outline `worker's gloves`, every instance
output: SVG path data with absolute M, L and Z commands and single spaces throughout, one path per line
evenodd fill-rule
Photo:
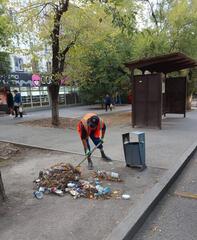
M 104 142 L 104 138 L 101 138 L 100 141 L 102 145 Z
M 90 157 L 91 153 L 91 151 L 87 149 L 86 148 L 85 155 L 88 157 Z

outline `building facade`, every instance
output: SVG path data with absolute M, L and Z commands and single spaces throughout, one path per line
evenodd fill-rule
M 23 107 L 27 109 L 30 108 L 35 108 L 50 107 L 50 101 L 47 88 L 47 84 L 43 82 L 42 76 L 25 71 L 24 67 L 24 58 L 20 56 L 11 56 L 11 63 L 12 71 L 8 74 L 4 75 L 0 75 L 0 110 L 5 109 L 6 101 L 6 89 L 10 89 L 12 93 L 14 89 L 18 90 L 21 94 L 22 97 Z M 64 105 L 77 104 L 81 102 L 78 96 L 76 88 L 71 88 L 65 85 L 65 81 L 63 81 L 60 87 L 59 96 L 59 104 Z M 50 65 L 47 61 L 46 66 Z

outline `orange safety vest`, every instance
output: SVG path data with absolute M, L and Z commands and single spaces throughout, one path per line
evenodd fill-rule
M 81 124 L 83 125 L 86 131 L 88 136 L 89 136 L 92 130 L 88 125 L 87 123 L 88 119 L 89 119 L 93 116 L 97 116 L 97 114 L 93 113 L 87 113 L 81 120 L 78 124 L 77 126 L 77 130 L 80 136 L 81 136 L 82 131 L 81 130 Z M 99 117 L 99 122 L 97 127 L 98 128 L 94 129 L 94 135 L 97 139 L 98 138 L 100 137 L 100 133 L 104 125 L 104 123 L 102 119 L 100 118 Z

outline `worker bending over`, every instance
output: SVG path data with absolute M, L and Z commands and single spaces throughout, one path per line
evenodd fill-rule
M 88 169 L 91 170 L 93 169 L 93 163 L 90 156 L 91 155 L 91 151 L 89 141 L 89 137 L 90 137 L 94 144 L 97 145 L 100 143 L 101 144 L 97 147 L 100 149 L 102 159 L 106 161 L 111 161 L 111 159 L 105 155 L 103 148 L 103 140 L 105 135 L 106 127 L 105 123 L 104 122 L 101 118 L 99 118 L 97 114 L 93 113 L 87 113 L 79 122 L 77 126 L 77 130 L 79 134 L 83 144 L 85 153 L 87 157 L 88 161 Z

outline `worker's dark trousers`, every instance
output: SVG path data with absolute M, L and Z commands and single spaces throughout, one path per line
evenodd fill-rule
M 95 145 L 95 146 L 102 140 L 100 138 L 96 138 L 94 135 L 94 133 L 91 133 L 90 136 L 91 139 Z M 86 140 L 89 151 L 90 151 L 90 146 L 88 138 L 87 140 Z M 99 149 L 102 149 L 103 147 L 102 143 L 101 145 L 98 146 Z

